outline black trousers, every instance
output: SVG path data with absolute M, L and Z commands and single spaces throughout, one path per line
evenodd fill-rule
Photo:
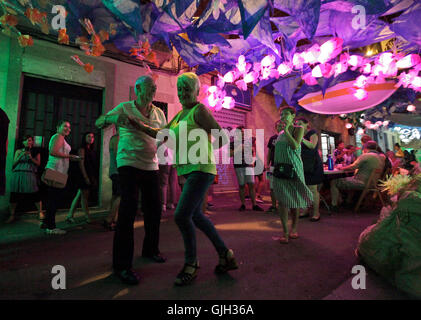
M 159 231 L 162 207 L 160 196 L 159 170 L 153 171 L 147 171 L 128 166 L 118 168 L 121 184 L 121 199 L 114 238 L 113 249 L 113 267 L 115 271 L 119 271 L 132 268 L 132 264 L 134 249 L 134 222 L 137 210 L 139 190 L 141 191 L 141 197 L 142 211 L 144 215 L 144 225 L 145 235 L 143 243 L 142 255 L 149 256 L 154 255 L 159 253 Z
M 55 229 L 56 227 L 55 217 L 56 215 L 58 204 L 62 197 L 65 189 L 61 189 L 47 186 L 47 191 L 46 212 L 44 223 L 45 223 L 47 228 L 50 229 Z

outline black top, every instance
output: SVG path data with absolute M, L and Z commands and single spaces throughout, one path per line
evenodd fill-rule
M 318 150 L 319 142 L 316 146 L 314 149 L 307 147 L 302 141 L 301 146 L 301 155 L 303 164 L 305 179 L 307 185 L 315 185 L 320 184 L 323 180 L 323 164 L 319 154 Z M 312 135 L 317 134 L 317 132 L 312 129 L 307 132 L 303 138 L 309 141 Z
M 244 148 L 245 142 L 243 137 L 241 152 L 241 164 L 235 164 L 234 162 L 234 168 L 248 167 L 252 167 L 254 165 L 252 164 L 247 164 L 245 160 L 244 153 Z M 230 144 L 230 149 L 233 150 L 234 150 L 235 145 L 235 141 L 231 141 Z M 235 155 L 233 155 L 233 161 L 235 161 Z M 252 152 L 252 150 L 249 151 Z M 251 148 L 251 145 L 250 146 Z
M 74 162 L 72 167 L 72 175 L 74 179 L 76 186 L 82 189 L 86 189 L 98 186 L 98 173 L 99 165 L 97 157 L 95 150 L 87 148 L 84 148 L 85 152 L 84 163 L 85 170 L 91 184 L 89 185 L 86 184 L 84 177 L 78 163 Z
M 276 135 L 271 136 L 268 142 L 267 147 L 270 151 L 270 164 L 273 165 L 274 163 L 274 157 L 275 153 L 274 153 L 276 141 L 277 137 L 278 139 L 278 134 L 274 134 Z

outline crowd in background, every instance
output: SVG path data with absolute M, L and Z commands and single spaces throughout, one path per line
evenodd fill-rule
M 310 216 L 310 222 L 320 221 L 320 189 L 324 183 L 330 188 L 332 210 L 338 212 L 342 205 L 350 205 L 354 191 L 361 191 L 370 181 L 382 179 L 389 175 L 421 173 L 415 151 L 402 150 L 399 144 L 384 152 L 372 138 L 366 135 L 361 138 L 362 148 L 339 141 L 332 155 L 333 166 L 328 169 L 321 158 L 319 136 L 307 118 L 301 116 L 297 117 L 295 108 L 288 106 L 280 109 L 280 118 L 275 124 L 276 133 L 268 140 L 266 163 L 263 156 L 257 152 L 256 137 L 244 135 L 244 127 L 235 128 L 236 133 L 230 142 L 228 137 L 216 137 L 223 142 L 215 145 L 212 136 L 212 130 L 221 128 L 207 108 L 197 101 L 200 85 L 198 77 L 193 72 L 180 75 L 177 82 L 178 96 L 183 109 L 168 123 L 163 111 L 151 104 L 157 88 L 151 76 L 140 77 L 135 84 L 136 100 L 122 103 L 97 119 L 96 126 L 100 129 L 113 125 L 116 130 L 109 143 L 110 164 L 108 175 L 112 183 L 112 195 L 109 213 L 102 223 L 106 229 L 115 231 L 113 247 L 113 270 L 124 283 L 137 284 L 140 278 L 131 268 L 133 257 L 133 225 L 140 201 L 146 230 L 141 255 L 159 263 L 167 261 L 159 251 L 160 221 L 163 211 L 175 209 L 174 219 L 182 235 L 185 249 L 185 263 L 175 280 L 176 285 L 186 285 L 196 277 L 199 264 L 196 255 L 196 227 L 204 232 L 214 246 L 219 258 L 215 273 L 223 273 L 238 268 L 233 252 L 224 242 L 208 217 L 209 197 L 218 178 L 213 153 L 214 147 L 229 144 L 230 157 L 242 159 L 234 164 L 240 202 L 239 211 L 247 211 L 246 198 L 250 199 L 252 211 L 265 211 L 257 204 L 262 202 L 262 191 L 265 183 L 264 170 L 269 181 L 271 206 L 266 212 L 275 212 L 279 214 L 283 230 L 279 243 L 288 244 L 290 240 L 299 238 L 298 225 L 300 217 Z M 6 222 L 10 223 L 16 220 L 16 206 L 22 201 L 36 204 L 40 220 L 40 226 L 49 235 L 61 235 L 67 232 L 56 227 L 56 213 L 63 199 L 66 185 L 73 184 L 75 194 L 65 221 L 70 224 L 75 224 L 75 212 L 80 202 L 87 224 L 90 220 L 89 201 L 97 191 L 100 178 L 99 161 L 95 147 L 95 132 L 84 133 L 82 143 L 77 152 L 71 152 L 71 148 L 66 139 L 71 132 L 71 122 L 64 120 L 57 123 L 56 132 L 49 141 L 47 158 L 44 166 L 39 149 L 34 148 L 34 138 L 26 135 L 22 140 L 22 146 L 15 151 L 11 179 L 10 216 Z M 207 163 L 181 162 L 179 150 L 164 149 L 165 164 L 158 161 L 157 152 L 160 143 L 156 139 L 162 129 L 171 129 L 179 138 L 181 122 L 186 123 L 188 132 L 195 129 L 203 129 L 209 138 L 202 146 L 207 152 Z M 350 175 L 327 179 L 325 170 L 336 170 Z M 187 151 L 192 149 L 195 142 L 187 141 Z M 290 210 L 292 214 L 292 224 L 287 223 Z M 177 183 L 182 191 L 178 197 Z M 47 212 L 42 211 L 44 202 Z M 342 200 L 343 195 L 347 195 L 347 200 Z

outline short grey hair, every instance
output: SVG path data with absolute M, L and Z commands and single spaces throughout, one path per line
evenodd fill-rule
M 185 73 L 184 73 L 179 76 L 178 77 L 177 81 L 186 81 L 190 87 L 192 87 L 195 91 L 199 92 L 201 85 L 200 81 L 198 77 L 195 73 L 191 72 L 187 72 Z
M 138 95 L 137 86 L 142 83 L 150 83 L 156 86 L 153 78 L 149 75 L 143 75 L 145 76 L 140 76 L 136 81 L 134 89 L 136 96 Z

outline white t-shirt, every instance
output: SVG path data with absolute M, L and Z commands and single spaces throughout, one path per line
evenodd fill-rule
M 156 140 L 148 135 L 138 130 L 121 127 L 119 133 L 120 137 L 118 147 L 117 158 L 117 167 L 128 166 L 134 167 L 143 170 L 151 171 L 159 169 L 158 163 L 158 159 L 156 154 L 157 150 Z M 164 112 L 160 109 L 152 105 L 152 108 L 148 118 L 144 117 L 142 113 L 137 109 L 134 101 L 130 101 L 121 103 L 113 109 L 107 113 L 107 115 L 124 114 L 138 119 L 153 128 L 161 128 L 165 127 L 167 123 Z

